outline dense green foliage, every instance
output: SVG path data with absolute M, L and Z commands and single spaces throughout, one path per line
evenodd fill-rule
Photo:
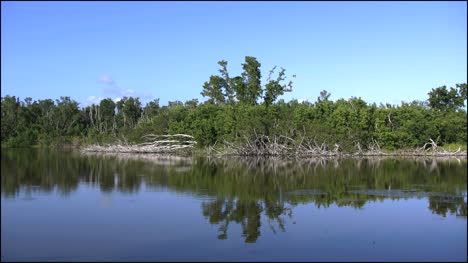
M 307 137 L 320 143 L 325 142 L 331 145 L 337 143 L 346 151 L 355 151 L 358 144 L 365 149 L 374 140 L 378 142 L 382 148 L 387 150 L 421 147 L 431 138 L 441 145 L 453 143 L 467 145 L 467 113 L 464 105 L 467 97 L 466 84 L 457 84 L 455 88 L 440 87 L 431 90 L 427 101 L 404 102 L 400 105 L 382 105 L 370 104 L 359 98 L 353 97 L 331 101 L 328 91 L 322 91 L 316 102 L 292 100 L 288 102 L 277 99 L 286 92 L 292 92 L 292 82 L 285 84 L 286 75 L 284 69 L 280 70 L 275 78 L 273 75 L 276 67 L 269 72 L 266 84 L 261 81 L 260 63 L 253 57 L 246 57 L 242 67 L 243 71 L 240 76 L 230 76 L 227 69 L 227 61 L 217 62 L 221 66 L 220 75 L 210 76 L 203 86 L 202 95 L 208 97 L 207 102 L 199 103 L 197 99 L 184 102 L 177 101 L 170 102 L 165 106 L 159 106 L 159 99 L 149 102 L 143 108 L 139 98 L 125 97 L 116 103 L 110 99 L 104 99 L 97 105 L 80 108 L 77 102 L 63 96 L 58 100 L 40 100 L 32 102 L 31 97 L 22 101 L 14 96 L 1 97 L 1 138 L 2 146 L 12 147 L 38 145 L 76 145 L 86 143 L 103 143 L 121 140 L 131 142 L 141 142 L 141 136 L 148 133 L 161 134 L 183 133 L 193 135 L 202 147 L 226 140 L 233 142 L 240 141 L 258 135 L 283 135 L 295 138 Z

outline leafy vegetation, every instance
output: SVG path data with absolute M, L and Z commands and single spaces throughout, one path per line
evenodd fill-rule
M 467 97 L 466 84 L 457 84 L 455 88 L 440 87 L 430 90 L 427 101 L 403 102 L 399 105 L 370 104 L 359 98 L 339 99 L 335 101 L 330 100 L 330 93 L 323 90 L 315 102 L 292 100 L 288 102 L 278 98 L 286 92 L 291 92 L 293 88 L 292 81 L 286 82 L 286 72 L 283 68 L 274 76 L 276 67 L 270 71 L 264 84 L 261 80 L 261 65 L 256 58 L 247 56 L 242 66 L 243 72 L 238 76 L 229 76 L 226 61 L 220 61 L 220 75 L 213 75 L 204 83 L 201 94 L 209 99 L 202 103 L 195 99 L 184 102 L 174 101 L 164 106 L 159 106 L 159 99 L 149 102 L 143 107 L 139 98 L 125 97 L 116 103 L 109 98 L 103 100 L 97 105 L 80 108 L 78 103 L 69 97 L 62 97 L 54 102 L 50 99 L 34 101 L 30 98 L 26 98 L 22 101 L 14 96 L 1 97 L 1 144 L 6 147 L 79 145 L 97 143 L 108 143 L 120 141 L 138 143 L 143 142 L 142 136 L 146 134 L 174 134 L 181 133 L 194 135 L 199 147 L 205 147 L 222 141 L 237 142 L 260 135 L 273 136 L 287 136 L 294 139 L 305 137 L 332 145 L 337 143 L 346 151 L 355 151 L 357 146 L 365 148 L 375 141 L 385 150 L 390 150 L 421 147 L 431 138 L 437 141 L 440 146 L 447 144 L 456 144 L 467 145 L 467 115 L 465 104 Z

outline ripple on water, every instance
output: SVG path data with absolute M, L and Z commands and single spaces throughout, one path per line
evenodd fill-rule
M 294 195 L 327 195 L 327 193 L 317 189 L 305 189 L 301 190 L 297 190 L 288 192 L 285 194 Z
M 372 190 L 368 189 L 370 190 L 351 190 L 346 192 L 350 193 L 379 196 L 387 197 L 410 198 L 422 198 L 432 196 L 442 197 L 447 198 L 451 198 L 455 197 L 453 194 L 441 192 L 422 192 L 424 191 L 418 192 L 414 190 L 416 189 L 397 189 L 391 190 L 393 189 L 387 190 Z

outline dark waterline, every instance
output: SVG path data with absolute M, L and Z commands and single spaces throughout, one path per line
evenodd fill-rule
M 444 159 L 419 158 L 409 159 L 378 158 L 329 160 L 323 159 L 294 160 L 250 158 L 215 159 L 123 154 L 91 154 L 25 149 L 10 149 L 1 151 L 1 249 L 2 261 L 290 261 L 467 261 L 467 159 L 448 158 Z

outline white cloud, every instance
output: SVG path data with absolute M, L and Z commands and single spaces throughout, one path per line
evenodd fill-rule
M 106 75 L 103 75 L 98 78 L 98 82 L 111 85 L 115 84 L 115 82 L 110 76 Z
M 105 91 L 106 94 L 112 95 L 118 98 L 125 97 L 123 96 L 130 97 L 138 97 L 144 99 L 150 99 L 153 97 L 152 95 L 148 93 L 144 93 L 136 92 L 135 90 L 122 88 L 116 87 L 109 87 L 111 88 L 106 88 Z
M 83 107 L 85 107 L 89 106 L 93 104 L 99 104 L 102 99 L 105 99 L 101 97 L 91 96 L 89 96 L 85 99 L 87 100 L 83 103 Z
M 116 102 L 122 99 L 122 97 L 137 97 L 143 100 L 147 99 L 151 99 L 154 97 L 149 93 L 141 93 L 131 89 L 120 88 L 116 83 L 113 78 L 108 75 L 101 75 L 98 79 L 99 84 L 100 83 L 107 84 L 108 86 L 104 88 L 103 92 L 104 94 L 103 95 L 110 98 L 115 102 Z M 92 104 L 91 100 L 95 100 L 98 99 L 94 96 L 89 96 L 87 100 L 87 103 Z M 103 98 L 98 98 L 101 99 Z

